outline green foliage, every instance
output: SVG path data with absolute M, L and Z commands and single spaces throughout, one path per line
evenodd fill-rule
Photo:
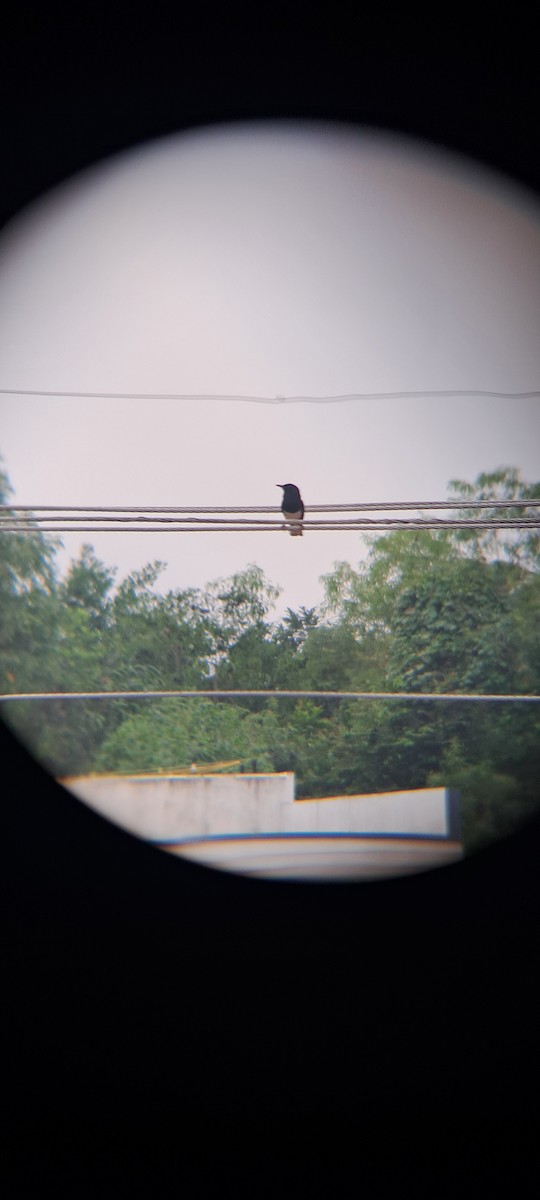
M 324 579 L 324 608 L 289 610 L 279 622 L 270 619 L 279 591 L 256 564 L 201 588 L 159 592 L 160 562 L 151 563 L 115 584 L 116 570 L 99 561 L 86 544 L 60 580 L 56 570 L 56 540 L 44 537 L 29 515 L 30 533 L 0 533 L 0 692 L 227 689 L 323 691 L 540 693 L 540 543 L 535 530 L 500 536 L 493 531 L 391 532 L 370 540 L 368 560 L 355 567 L 341 562 Z M 3 708 L 3 717 L 52 773 L 61 776 L 95 770 L 163 770 L 240 759 L 246 769 L 295 772 L 298 797 L 396 790 L 440 784 L 461 790 L 464 847 L 471 852 L 510 832 L 538 808 L 540 769 L 540 714 L 538 706 L 425 702 L 270 699 L 152 701 L 148 700 L 17 702 Z M 526 500 L 540 496 L 540 484 L 525 484 L 515 470 L 501 469 L 469 483 L 453 481 L 450 492 L 464 503 L 476 497 L 489 501 L 488 515 L 499 515 L 502 499 L 516 501 L 510 512 L 519 516 Z M 0 503 L 9 504 L 12 493 L 7 475 L 0 469 Z
M 258 756 L 248 716 L 240 717 L 236 706 L 202 699 L 190 701 L 175 700 L 147 703 L 145 711 L 128 716 L 122 723 L 104 742 L 96 759 L 96 769 L 101 770 L 139 771 L 144 770 L 169 770 L 189 767 L 192 762 L 209 763 L 239 759 L 250 763 L 255 759 L 259 770 L 271 769 L 269 759 L 263 754 Z
M 515 468 L 501 467 L 492 473 L 480 473 L 473 484 L 457 480 L 450 481 L 449 490 L 454 499 L 487 501 L 490 505 L 483 511 L 486 519 L 513 516 L 516 520 L 531 514 L 524 506 L 523 501 L 540 498 L 540 483 L 528 484 L 523 481 Z M 462 530 L 453 533 L 452 538 L 464 552 L 487 561 L 498 560 L 513 562 L 532 570 L 540 570 L 540 532 L 535 530 L 504 533 L 489 530 Z M 507 508 L 499 506 L 501 501 L 515 501 L 515 505 Z M 464 508 L 460 514 L 467 517 L 471 512 Z
M 90 628 L 98 630 L 105 630 L 111 621 L 111 602 L 108 596 L 116 574 L 116 569 L 108 569 L 95 557 L 92 546 L 85 544 L 82 548 L 78 559 L 71 562 L 65 579 L 60 586 L 59 591 L 60 597 L 66 607 L 78 609 L 87 615 Z
M 440 769 L 428 775 L 428 785 L 450 787 L 460 791 L 461 835 L 466 852 L 471 853 L 508 835 L 520 826 L 535 809 L 534 801 L 514 776 L 494 769 L 493 761 L 477 758 L 472 762 L 466 760 L 463 749 L 457 740 L 453 740 L 442 756 Z

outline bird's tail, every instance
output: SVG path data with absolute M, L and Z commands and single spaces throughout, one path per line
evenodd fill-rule
M 285 513 L 284 515 L 287 522 L 289 522 L 289 532 L 291 536 L 303 536 L 303 531 L 302 524 L 303 512 L 300 511 L 294 514 Z

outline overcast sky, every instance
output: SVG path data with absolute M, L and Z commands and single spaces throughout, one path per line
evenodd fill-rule
M 531 196 L 492 173 L 404 139 L 321 126 L 284 123 L 244 126 L 169 138 L 104 163 L 30 207 L 4 234 L 0 259 L 0 384 L 2 388 L 260 397 L 438 390 L 532 391 L 540 389 L 540 213 Z M 268 404 L 240 400 L 86 400 L 0 395 L 0 448 L 19 504 L 174 505 L 267 505 L 281 502 L 276 482 L 296 481 L 307 504 L 442 499 L 452 477 L 468 478 L 501 465 L 517 466 L 527 480 L 540 479 L 540 401 L 472 397 Z M 306 533 L 302 539 L 280 534 L 64 535 L 64 564 L 85 539 L 122 575 L 156 557 L 169 563 L 161 587 L 198 586 L 256 561 L 284 591 L 280 607 L 316 604 L 323 595 L 317 578 L 341 558 L 357 562 L 365 553 L 359 534 Z

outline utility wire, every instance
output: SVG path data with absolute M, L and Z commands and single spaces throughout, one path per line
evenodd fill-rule
M 280 509 L 275 506 L 146 506 L 120 506 L 32 505 L 5 504 L 0 504 L 0 515 L 5 514 L 12 515 L 17 512 L 44 513 L 72 513 L 125 514 L 129 513 L 144 514 L 239 514 L 279 513 Z M 310 512 L 352 512 L 414 510 L 492 509 L 505 508 L 540 508 L 540 498 L 521 499 L 481 500 L 470 501 L 462 500 L 434 501 L 408 501 L 360 502 L 352 504 L 333 504 L 321 505 L 309 504 L 305 510 Z
M 284 524 L 282 520 L 251 523 L 243 521 L 238 523 L 216 521 L 212 523 L 195 519 L 193 524 L 139 524 L 135 522 L 129 525 L 112 524 L 104 525 L 97 523 L 87 525 L 77 524 L 31 524 L 27 522 L 13 523 L 0 522 L 0 532 L 8 533 L 33 534 L 37 532 L 62 533 L 147 533 L 161 534 L 172 533 L 266 533 L 289 531 L 289 526 Z M 499 529 L 518 530 L 540 530 L 540 520 L 453 520 L 386 520 L 382 521 L 318 522 L 303 519 L 302 528 L 309 533 L 334 532 L 357 532 L 369 534 L 373 532 L 427 530 L 431 531 L 472 529 L 479 530 Z
M 48 533 L 155 532 L 276 532 L 285 528 L 281 511 L 274 506 L 171 507 L 53 506 L 21 506 L 17 508 L 3 503 L 0 507 L 0 532 L 32 533 L 38 529 Z M 336 531 L 382 532 L 391 530 L 410 529 L 438 530 L 445 529 L 535 529 L 540 527 L 540 517 L 536 511 L 540 506 L 540 499 L 527 500 L 479 501 L 392 502 L 372 502 L 344 505 L 311 505 L 302 527 L 309 532 Z M 380 512 L 419 511 L 429 514 L 411 518 L 381 517 Z M 509 511 L 507 517 L 497 516 L 483 517 L 482 509 Z M 471 512 L 472 516 L 449 516 L 454 510 Z M 446 517 L 435 517 L 432 511 L 446 511 Z M 324 514 L 323 519 L 313 518 L 310 513 Z M 356 514 L 351 518 L 340 515 L 345 512 Z M 379 513 L 374 517 L 364 516 L 366 512 Z
M 500 517 L 474 517 L 467 518 L 453 517 L 441 518 L 432 516 L 408 518 L 388 517 L 368 518 L 364 517 L 344 518 L 337 517 L 324 520 L 312 519 L 308 516 L 302 517 L 302 524 L 307 527 L 320 528 L 336 526 L 369 528 L 374 525 L 423 526 L 427 524 L 434 526 L 510 526 L 514 525 L 534 527 L 540 523 L 540 515 Z M 243 527 L 250 524 L 260 529 L 283 527 L 283 517 L 257 519 L 252 517 L 239 518 L 143 516 L 119 516 L 91 517 L 86 518 L 92 525 L 98 527 L 121 523 L 142 525 L 150 524 L 154 527 L 186 525 L 216 527 Z M 34 519 L 30 516 L 19 517 L 15 514 L 5 515 L 0 513 L 0 526 L 18 526 L 31 529 L 49 522 L 56 524 L 61 521 L 71 524 L 81 523 L 84 518 L 66 515 L 41 517 Z
M 433 693 L 329 691 L 257 690 L 213 690 L 154 691 L 64 692 L 0 694 L 0 702 L 38 700 L 141 699 L 196 698 L 286 698 L 303 699 L 307 698 L 363 700 L 422 700 L 480 702 L 525 702 L 540 703 L 540 695 L 532 694 L 489 694 Z
M 36 534 L 39 528 L 41 533 L 152 533 L 156 534 L 177 533 L 259 533 L 276 533 L 289 532 L 288 526 L 278 526 L 267 527 L 257 526 L 168 526 L 152 528 L 148 526 L 109 526 L 105 529 L 98 526 L 42 526 L 34 528 L 28 526 L 0 526 L 1 533 Z M 327 524 L 317 527 L 304 524 L 304 533 L 388 533 L 399 530 L 406 533 L 422 529 L 435 531 L 445 529 L 540 529 L 540 522 L 530 523 L 504 521 L 506 522 L 482 522 L 425 524 L 405 523 L 371 524 L 371 526 L 344 526 L 344 524 Z
M 309 403 L 335 403 L 358 400 L 442 397 L 477 396 L 510 399 L 527 399 L 540 397 L 540 391 L 498 391 L 478 389 L 465 389 L 382 392 L 358 392 L 325 396 L 285 395 L 262 396 L 234 394 L 170 393 L 145 393 L 98 391 L 65 391 L 34 389 L 0 388 L 0 394 L 62 398 L 157 400 L 245 401 L 254 403 L 273 404 Z

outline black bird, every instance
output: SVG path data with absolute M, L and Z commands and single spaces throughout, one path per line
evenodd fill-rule
M 281 508 L 286 520 L 291 522 L 290 532 L 291 536 L 302 536 L 302 520 L 304 516 L 304 505 L 298 487 L 290 482 L 286 484 L 277 486 L 283 489 L 283 498 Z

